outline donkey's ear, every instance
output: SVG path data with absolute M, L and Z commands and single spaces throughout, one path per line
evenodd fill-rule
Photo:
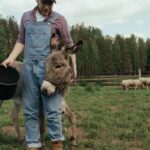
M 50 45 L 53 52 L 53 50 L 58 50 L 59 41 L 58 40 L 55 33 L 53 33 L 51 37 Z
M 66 52 L 72 54 L 77 53 L 83 44 L 83 41 L 81 40 L 79 40 L 73 47 L 65 49 Z
M 55 38 L 56 36 L 56 34 L 54 32 L 51 36 L 51 38 Z
M 51 45 L 55 44 L 54 40 L 55 42 L 56 40 L 56 34 L 54 32 L 51 36 L 51 42 L 50 40 Z M 54 43 L 53 44 L 53 42 L 54 42 Z

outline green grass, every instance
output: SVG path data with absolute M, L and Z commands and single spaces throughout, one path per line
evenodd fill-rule
M 150 90 L 138 90 L 122 91 L 117 87 L 107 87 L 84 85 L 86 86 L 82 86 L 72 87 L 68 96 L 67 101 L 70 106 L 72 110 L 76 112 L 78 124 L 78 145 L 77 150 L 150 150 Z M 1 132 L 3 127 L 12 125 L 12 122 L 9 116 L 11 108 L 11 101 L 7 101 L 0 110 L 0 150 L 25 150 L 25 146 L 20 145 L 17 143 L 17 139 L 15 135 L 7 135 Z M 66 141 L 64 145 L 64 149 L 68 150 L 69 134 L 66 134 Z M 22 114 L 20 120 L 22 126 L 24 126 L 24 119 Z M 46 135 L 45 141 L 48 146 L 49 144 L 49 140 Z M 68 121 L 64 121 L 65 126 L 69 127 Z

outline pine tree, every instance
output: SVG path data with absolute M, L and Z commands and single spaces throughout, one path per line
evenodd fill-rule
M 139 68 L 141 68 L 141 71 L 145 72 L 143 71 L 145 71 L 146 61 L 146 48 L 144 40 L 141 38 L 139 38 L 138 41 L 138 56 L 139 64 Z
M 112 53 L 113 61 L 114 73 L 117 74 L 121 74 L 121 52 L 120 47 L 117 41 L 115 40 L 112 46 Z
M 13 18 L 15 17 L 2 18 L 2 16 L 0 16 L 0 36 L 1 34 L 0 39 L 0 61 L 3 61 L 9 54 L 11 50 L 12 52 L 12 49 L 16 41 L 19 29 L 19 28 L 15 19 Z
M 145 64 L 146 67 L 146 71 L 150 72 L 150 39 L 147 39 L 146 44 L 146 66 Z

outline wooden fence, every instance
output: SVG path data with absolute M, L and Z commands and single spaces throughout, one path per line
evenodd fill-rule
M 85 77 L 78 77 L 76 81 L 78 85 L 79 84 L 83 85 L 88 83 L 93 84 L 98 84 L 104 86 L 120 86 L 122 80 L 125 79 L 137 79 L 139 78 L 138 75 L 109 75 L 105 76 L 94 76 L 89 78 Z M 147 77 L 149 76 L 150 78 L 150 75 L 146 75 L 143 77 Z

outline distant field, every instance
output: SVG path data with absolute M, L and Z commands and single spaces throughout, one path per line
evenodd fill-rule
M 150 90 L 142 89 L 144 90 L 136 90 L 122 91 L 117 87 L 109 87 L 111 86 L 102 87 L 97 85 L 95 86 L 91 86 L 87 84 L 86 86 L 81 86 L 71 87 L 71 89 L 67 100 L 72 110 L 76 112 L 77 116 L 78 124 L 78 146 L 75 150 L 150 150 Z M 8 126 L 12 126 L 12 122 L 9 116 L 11 109 L 11 101 L 5 103 L 0 111 L 0 150 L 25 150 L 25 146 L 18 144 L 16 136 L 14 132 L 6 131 L 4 133 L 4 127 L 7 129 Z M 66 134 L 66 141 L 64 145 L 64 150 L 68 150 L 68 143 L 69 133 Z M 23 115 L 21 115 L 20 121 L 22 128 L 24 125 L 24 120 Z M 67 128 L 69 125 L 68 120 L 63 123 Z M 46 144 L 48 147 L 49 143 L 47 136 L 45 138 Z
M 137 75 L 102 75 L 98 76 L 94 76 L 87 78 L 89 77 L 85 77 L 81 78 L 83 77 L 78 77 L 77 82 L 78 84 L 82 85 L 88 83 L 97 84 L 97 83 L 103 86 L 118 86 L 120 85 L 122 80 L 127 79 L 137 79 L 140 77 Z M 146 76 L 142 76 L 145 77 L 149 77 L 150 75 L 144 75 Z

